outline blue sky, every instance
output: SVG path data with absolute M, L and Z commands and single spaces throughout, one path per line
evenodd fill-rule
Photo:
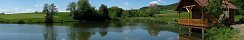
M 43 6 L 43 4 L 47 3 L 49 4 L 53 3 L 58 7 L 59 11 L 66 11 L 66 9 L 67 5 L 71 2 L 76 2 L 79 0 L 1 0 L 0 3 L 1 7 L 0 5 L 0 12 L 4 12 L 17 13 L 24 13 L 28 12 L 41 11 Z M 124 9 L 137 9 L 142 7 L 147 6 L 151 3 L 155 3 L 161 5 L 167 5 L 172 4 L 180 1 L 178 0 L 90 0 L 90 3 L 97 8 L 99 8 L 100 5 L 103 4 L 107 5 L 109 7 L 113 6 L 117 6 Z

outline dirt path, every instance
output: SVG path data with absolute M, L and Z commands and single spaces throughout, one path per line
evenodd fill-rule
M 230 26 L 236 29 L 240 30 L 241 37 L 242 36 L 244 36 L 244 24 L 239 24 L 235 25 Z
M 239 24 L 235 25 L 231 25 L 231 27 L 232 27 L 239 30 L 240 32 L 240 36 L 243 37 L 244 37 L 244 24 Z M 241 38 L 241 40 L 244 40 L 244 38 Z

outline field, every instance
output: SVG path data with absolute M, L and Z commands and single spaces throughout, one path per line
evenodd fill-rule
M 3 23 L 17 23 L 21 22 L 28 23 L 43 23 L 45 19 L 45 15 L 47 14 L 41 13 L 20 13 L 18 14 L 1 14 L 0 17 L 0 22 Z M 68 13 L 64 12 L 58 12 L 54 17 L 54 22 L 62 22 L 75 21 L 70 17 L 68 15 Z

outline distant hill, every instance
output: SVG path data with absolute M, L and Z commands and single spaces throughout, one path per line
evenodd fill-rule
M 176 6 L 180 3 L 173 3 L 175 4 L 165 5 L 157 5 L 157 7 L 161 8 L 159 9 L 171 10 L 175 10 Z M 150 7 L 148 6 L 140 8 L 140 10 L 144 10 Z

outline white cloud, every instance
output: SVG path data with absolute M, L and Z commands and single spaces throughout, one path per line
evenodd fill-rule
M 150 4 L 159 4 L 159 2 L 157 1 L 154 1 L 150 2 Z
M 37 7 L 41 7 L 43 5 L 41 5 L 36 4 L 36 5 L 33 6 Z
M 122 3 L 127 6 L 130 4 L 127 2 Z
M 150 2 L 150 4 L 154 4 L 165 3 L 169 3 L 163 0 L 157 0 L 155 1 Z

